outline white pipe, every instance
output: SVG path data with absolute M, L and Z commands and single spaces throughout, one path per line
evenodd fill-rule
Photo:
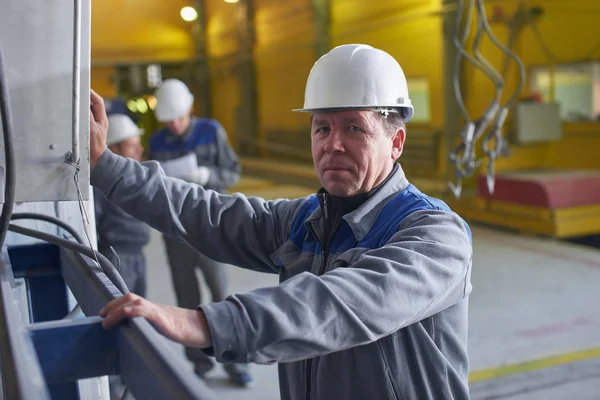
M 78 164 L 80 159 L 79 142 L 79 138 L 80 128 L 79 124 L 80 120 L 80 68 L 81 36 L 81 0 L 74 0 L 74 31 L 73 54 L 73 82 L 72 105 L 72 150 L 71 161 L 76 164 Z

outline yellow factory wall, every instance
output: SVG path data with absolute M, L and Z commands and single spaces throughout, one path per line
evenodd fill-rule
M 234 147 L 237 146 L 235 131 L 236 127 L 236 111 L 240 103 L 240 88 L 239 83 L 233 72 L 235 65 L 235 59 L 226 59 L 224 60 L 213 61 L 210 63 L 211 75 L 211 105 L 212 117 L 218 120 L 223 126 L 228 133 L 229 140 Z
M 302 108 L 304 99 L 304 90 L 308 73 L 315 60 L 315 33 L 311 0 L 299 0 L 292 3 L 275 0 L 256 0 L 255 26 L 256 30 L 255 67 L 258 101 L 258 143 L 261 156 L 287 159 L 292 155 L 298 155 L 302 160 L 310 159 L 309 115 L 303 113 L 294 113 L 291 109 Z
M 255 5 L 255 22 L 256 40 L 254 49 L 255 73 L 257 89 L 259 136 L 257 145 L 268 140 L 266 132 L 296 130 L 308 124 L 306 115 L 294 113 L 291 110 L 302 106 L 305 81 L 309 70 L 314 62 L 312 12 L 310 0 L 297 1 L 291 4 L 273 0 L 256 0 Z M 233 11 L 238 9 L 238 5 L 225 3 L 221 0 L 209 0 L 207 4 L 208 24 L 207 29 L 211 71 L 212 104 L 213 116 L 221 121 L 230 134 L 230 140 L 235 143 L 236 120 L 240 103 L 240 87 L 236 70 L 237 58 L 230 56 L 238 50 L 238 17 Z
M 558 168 L 593 169 L 600 169 L 600 161 L 598 155 L 598 149 L 600 149 L 600 123 L 582 125 L 580 124 L 570 124 L 566 128 L 566 136 L 559 142 L 552 143 L 548 150 L 547 167 Z
M 304 97 L 304 88 L 308 73 L 315 60 L 313 17 L 311 0 L 299 0 L 291 3 L 277 0 L 257 0 L 255 18 L 256 36 L 255 59 L 258 94 L 260 130 L 264 134 L 268 131 L 283 131 L 296 130 L 309 124 L 307 114 L 292 113 L 291 109 L 302 108 Z
M 347 43 L 364 43 L 386 50 L 399 61 L 408 79 L 426 78 L 429 88 L 431 125 L 435 127 L 444 126 L 443 55 L 443 29 L 442 18 L 437 14 L 441 9 L 441 0 L 390 0 L 377 2 L 366 0 L 332 0 L 332 33 L 334 46 Z
M 497 159 L 496 165 L 497 171 L 537 168 L 580 169 L 600 169 L 600 163 L 597 150 L 600 146 L 600 124 L 563 124 L 564 136 L 562 140 L 545 144 L 536 144 L 524 146 L 512 146 L 510 157 Z
M 542 6 L 545 14 L 535 23 L 544 42 L 549 47 L 559 63 L 565 63 L 582 61 L 598 43 L 600 27 L 596 19 L 600 13 L 600 3 L 587 0 L 573 0 L 566 2 L 548 0 L 525 2 L 531 6 Z M 563 139 L 553 143 L 518 146 L 514 144 L 511 149 L 511 156 L 497 160 L 498 171 L 528 168 L 600 168 L 600 158 L 596 156 L 600 143 L 600 123 L 563 123 Z M 489 79 L 473 67 L 468 67 L 466 76 L 470 77 L 466 84 L 466 102 L 472 116 L 480 116 L 494 95 L 494 88 Z M 530 27 L 526 27 L 519 35 L 514 47 L 529 72 L 532 67 L 550 64 L 548 59 Z M 481 51 L 485 58 L 495 66 L 502 66 L 503 56 L 486 37 L 482 42 Z M 503 97 L 503 102 L 516 89 L 518 76 L 515 64 L 511 62 Z M 490 17 L 494 7 L 500 7 L 505 15 L 510 16 L 517 10 L 518 1 L 495 1 L 486 8 Z M 508 28 L 499 24 L 492 24 L 493 32 L 502 43 L 506 43 L 508 39 Z M 526 80 L 524 94 L 528 92 L 529 84 Z M 600 51 L 596 51 L 595 59 L 600 59 Z

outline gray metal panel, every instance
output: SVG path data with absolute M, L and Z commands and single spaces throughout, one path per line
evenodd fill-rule
M 533 103 L 519 103 L 515 108 L 514 129 L 515 139 L 517 143 L 521 144 L 534 143 L 540 143 L 559 140 L 562 138 L 562 129 L 559 104 L 555 103 L 547 103 L 543 104 Z
M 66 154 L 71 151 L 72 114 L 74 16 L 74 1 L 56 0 L 0 0 L 0 44 L 5 58 L 16 140 L 17 176 L 16 202 L 27 201 L 77 200 L 77 192 L 73 180 L 75 168 L 64 162 Z M 90 76 L 90 27 L 91 13 L 89 0 L 81 0 L 81 34 L 79 139 L 81 164 L 79 180 L 84 199 L 89 198 L 89 98 Z M 0 143 L 0 166 L 5 167 L 3 143 Z

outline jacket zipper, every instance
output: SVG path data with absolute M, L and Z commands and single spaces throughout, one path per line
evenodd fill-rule
M 320 243 L 322 247 L 321 256 L 321 261 L 319 269 L 318 276 L 323 275 L 325 271 L 327 259 L 329 254 L 330 249 L 331 237 L 334 233 L 334 232 L 329 231 L 325 239 L 325 243 Z M 313 359 L 308 359 L 306 369 L 307 379 L 306 400 L 311 400 L 311 381 L 312 363 Z M 325 221 L 326 227 L 328 223 L 329 225 L 328 217 L 327 198 L 327 194 L 323 194 L 323 213 Z M 319 240 L 318 237 L 311 226 L 310 228 L 311 232 L 316 239 Z

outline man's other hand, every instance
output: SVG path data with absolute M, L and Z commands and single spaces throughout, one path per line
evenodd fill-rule
M 108 127 L 108 121 L 102 97 L 92 90 L 90 90 L 90 168 L 93 170 L 99 158 L 107 148 L 106 144 Z

